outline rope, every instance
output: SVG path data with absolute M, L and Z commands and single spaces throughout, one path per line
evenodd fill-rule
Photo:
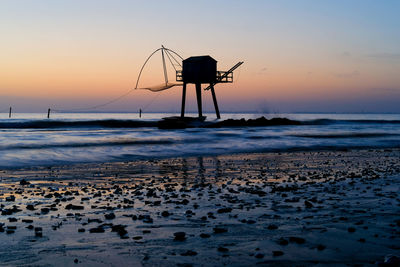
M 168 56 L 171 56 L 173 60 L 174 60 L 176 64 L 182 68 L 182 66 L 177 59 L 173 56 L 169 50 L 170 49 L 166 49 L 166 53 L 170 55 Z M 183 62 L 183 58 L 177 54 L 182 60 Z M 176 54 L 176 53 L 171 50 L 172 52 Z M 172 65 L 174 65 L 173 63 Z
M 128 95 L 132 92 L 134 91 L 134 89 L 130 89 L 127 92 L 111 100 L 104 103 L 93 106 L 82 108 L 72 108 L 67 110 L 57 109 L 51 109 L 52 111 L 59 112 L 77 111 L 78 111 L 87 110 L 85 111 L 97 109 L 101 107 L 103 107 L 118 101 L 119 100 Z
M 147 107 L 149 107 L 158 97 L 162 92 L 163 91 L 158 92 L 157 94 L 146 106 L 142 108 L 142 111 L 147 109 Z
M 176 73 L 177 70 L 169 55 L 168 52 L 164 53 L 168 56 L 167 57 L 169 60 L 175 71 Z

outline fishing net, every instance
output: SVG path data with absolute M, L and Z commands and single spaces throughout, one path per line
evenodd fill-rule
M 168 83 L 163 83 L 161 84 L 148 87 L 136 88 L 138 89 L 142 89 L 149 90 L 153 92 L 157 92 L 169 89 L 176 86 L 182 86 L 182 83 L 176 83 L 166 82 Z

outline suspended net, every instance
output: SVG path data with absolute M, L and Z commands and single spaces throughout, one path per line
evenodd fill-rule
M 135 89 L 144 89 L 149 90 L 153 92 L 158 92 L 169 89 L 176 86 L 182 86 L 182 83 L 173 82 L 169 82 L 168 78 L 168 74 L 166 60 L 167 59 L 172 67 L 173 67 L 176 74 L 177 68 L 182 69 L 182 62 L 183 58 L 178 54 L 172 50 L 168 49 L 163 46 L 152 53 L 150 55 L 146 60 L 140 70 L 137 80 Z M 140 87 L 138 86 L 139 84 L 140 78 L 145 66 L 153 55 L 159 51 L 161 51 L 161 56 L 163 69 L 164 81 L 163 83 L 157 85 Z
M 135 89 L 140 89 L 149 90 L 153 92 L 157 92 L 169 89 L 176 86 L 181 86 L 184 84 L 180 83 L 176 83 L 166 82 L 168 83 L 164 83 L 157 85 L 146 87 L 141 88 L 137 88 Z

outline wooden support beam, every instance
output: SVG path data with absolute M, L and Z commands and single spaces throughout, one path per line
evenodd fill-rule
M 222 118 L 220 116 L 220 114 L 217 101 L 215 92 L 213 84 L 210 84 L 210 87 L 212 95 L 214 105 L 216 113 L 217 119 L 218 119 Z
M 200 119 L 203 115 L 202 114 L 202 107 L 201 90 L 201 83 L 196 83 L 196 91 L 197 99 L 198 111 L 199 117 Z
M 185 111 L 185 107 L 186 91 L 186 83 L 183 83 L 182 99 L 181 114 L 182 119 L 184 116 Z

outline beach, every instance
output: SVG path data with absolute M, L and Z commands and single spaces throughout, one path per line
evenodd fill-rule
M 400 148 L 387 148 L 375 149 L 344 149 L 231 154 L 193 157 L 171 157 L 158 159 L 132 160 L 103 163 L 78 163 L 62 165 L 3 168 L 1 172 L 0 263 L 5 266 L 246 266 L 256 265 L 279 266 L 334 266 L 360 264 L 364 266 L 380 264 L 384 266 L 397 259 L 389 255 L 399 255 L 400 245 Z

